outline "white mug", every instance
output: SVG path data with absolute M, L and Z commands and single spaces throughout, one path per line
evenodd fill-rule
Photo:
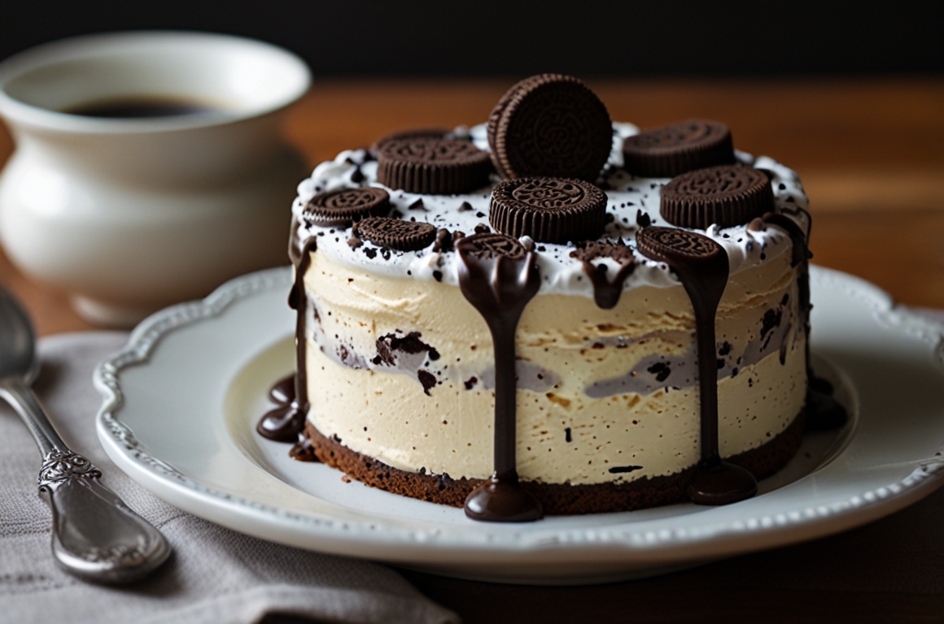
M 0 238 L 11 261 L 30 277 L 68 291 L 77 313 L 98 325 L 129 326 L 170 303 L 201 297 L 227 279 L 252 270 L 286 263 L 290 208 L 297 183 L 308 171 L 303 157 L 279 136 L 281 113 L 307 91 L 311 76 L 303 61 L 285 50 L 257 41 L 216 34 L 179 32 L 132 32 L 81 37 L 39 46 L 0 63 L 0 114 L 11 130 L 17 147 L 0 178 Z M 117 108 L 135 107 L 146 102 L 200 107 L 183 114 L 123 118 L 114 116 Z

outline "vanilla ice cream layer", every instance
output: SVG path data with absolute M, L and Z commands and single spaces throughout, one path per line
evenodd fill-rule
M 453 478 L 487 478 L 493 472 L 493 392 L 480 388 L 469 388 L 450 379 L 425 394 L 421 385 L 406 375 L 376 370 L 358 370 L 338 363 L 314 347 L 306 350 L 311 403 L 308 418 L 320 432 L 351 449 L 402 470 L 447 475 Z M 580 393 L 558 394 L 520 390 L 517 394 L 517 468 L 521 479 L 549 483 L 589 484 L 625 481 L 674 474 L 700 461 L 698 390 L 692 386 L 678 390 L 668 386 L 647 394 L 623 393 L 596 400 Z M 798 344 L 788 350 L 783 364 L 776 352 L 718 382 L 720 454 L 726 457 L 758 447 L 784 431 L 803 408 L 806 389 L 805 354 Z

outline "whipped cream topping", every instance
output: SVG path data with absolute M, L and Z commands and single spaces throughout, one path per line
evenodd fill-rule
M 458 259 L 455 252 L 435 252 L 432 245 L 423 250 L 406 252 L 377 247 L 367 241 L 357 248 L 350 247 L 351 228 L 325 228 L 304 219 L 304 206 L 317 194 L 335 189 L 368 186 L 385 188 L 395 209 L 405 220 L 429 222 L 439 228 L 473 234 L 477 226 L 487 226 L 491 189 L 501 179 L 493 174 L 489 185 L 472 193 L 457 195 L 419 195 L 385 187 L 377 182 L 377 163 L 366 149 L 342 151 L 334 160 L 319 164 L 311 176 L 301 182 L 292 208 L 294 234 L 301 242 L 317 236 L 317 249 L 334 262 L 387 276 L 437 281 L 458 285 Z M 627 123 L 613 123 L 613 148 L 603 173 L 597 182 L 607 195 L 607 225 L 600 240 L 623 241 L 635 249 L 635 232 L 645 223 L 674 227 L 663 220 L 659 212 L 661 189 L 671 178 L 638 178 L 623 170 L 622 142 L 625 137 L 638 133 L 638 127 Z M 752 231 L 744 224 L 722 229 L 713 224 L 703 233 L 717 242 L 726 250 L 732 275 L 776 257 L 790 249 L 791 239 L 783 229 L 769 224 L 764 231 Z M 593 285 L 585 273 L 582 261 L 569 255 L 576 247 L 572 244 L 535 243 L 542 282 L 539 292 L 593 296 Z M 771 172 L 771 181 L 777 211 L 789 216 L 805 231 L 809 232 L 808 200 L 797 174 L 769 157 L 736 152 L 737 161 Z M 641 286 L 672 287 L 680 282 L 665 263 L 653 261 L 636 251 L 637 268 L 624 283 L 624 291 Z M 485 124 L 470 129 L 458 128 L 453 135 L 470 138 L 479 149 L 488 150 Z M 614 275 L 620 265 L 608 257 L 593 261 L 609 265 L 608 275 Z

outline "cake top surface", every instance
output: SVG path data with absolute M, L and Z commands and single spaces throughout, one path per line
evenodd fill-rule
M 334 160 L 318 164 L 311 176 L 300 183 L 293 207 L 293 235 L 299 250 L 304 242 L 315 237 L 318 251 L 339 264 L 386 276 L 458 284 L 458 257 L 454 250 L 435 241 L 417 250 L 402 251 L 353 237 L 351 226 L 319 224 L 306 215 L 305 207 L 315 195 L 344 188 L 372 187 L 386 189 L 394 215 L 410 222 L 430 223 L 438 230 L 468 234 L 495 230 L 489 226 L 489 210 L 492 190 L 502 179 L 493 173 L 487 185 L 472 193 L 449 195 L 418 194 L 386 187 L 378 182 L 378 163 L 368 149 L 342 151 Z M 660 214 L 660 191 L 672 178 L 649 178 L 632 175 L 623 169 L 623 140 L 640 132 L 632 123 L 613 123 L 612 145 L 608 161 L 596 183 L 606 195 L 606 224 L 600 242 L 625 243 L 634 253 L 636 268 L 623 284 L 624 290 L 646 285 L 668 287 L 680 284 L 677 277 L 665 263 L 651 260 L 636 250 L 635 233 L 646 225 L 672 226 Z M 712 224 L 700 232 L 717 242 L 727 252 L 731 275 L 771 260 L 791 248 L 790 235 L 780 227 L 752 228 L 746 223 L 724 228 Z M 542 282 L 540 292 L 594 296 L 594 290 L 575 243 L 535 243 L 526 236 L 520 240 L 534 246 Z M 776 210 L 794 220 L 803 231 L 808 231 L 807 198 L 797 174 L 770 158 L 735 152 L 737 162 L 769 172 Z M 458 128 L 451 134 L 457 138 L 468 138 L 479 150 L 490 151 L 485 123 L 468 129 Z M 616 258 L 600 254 L 592 262 L 617 270 L 627 260 L 625 252 Z

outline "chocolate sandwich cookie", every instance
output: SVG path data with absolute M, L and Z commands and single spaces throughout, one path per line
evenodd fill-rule
M 437 230 L 432 224 L 423 222 L 413 222 L 387 217 L 368 217 L 355 224 L 354 235 L 360 239 L 364 239 L 379 246 L 404 251 L 414 251 L 422 249 L 432 244 L 436 238 Z
M 514 237 L 529 236 L 536 241 L 550 243 L 564 243 L 598 238 L 604 229 L 607 197 L 598 187 L 582 180 L 576 179 L 544 177 L 529 177 L 506 180 L 496 185 L 492 194 L 488 221 L 498 231 Z
M 465 255 L 480 258 L 505 257 L 511 259 L 522 259 L 527 255 L 528 251 L 526 247 L 514 237 L 496 233 L 481 233 L 463 238 L 456 243 L 456 249 Z
M 469 141 L 455 139 L 421 137 L 402 139 L 391 139 L 379 145 L 377 178 L 380 183 L 388 187 L 413 193 L 430 194 L 458 194 L 473 191 L 487 184 L 491 165 L 488 154 L 478 149 Z
M 496 169 L 505 177 L 546 176 L 577 178 L 591 182 L 597 179 L 610 154 L 612 143 L 612 124 L 605 105 L 584 83 L 573 77 L 556 74 L 541 74 L 521 81 L 504 94 L 490 115 L 487 128 L 488 139 Z
M 644 177 L 673 177 L 692 170 L 735 162 L 732 138 L 729 128 L 720 122 L 701 120 L 688 120 L 682 122 L 645 130 L 636 135 L 625 138 L 623 143 L 624 169 L 631 174 Z
M 365 217 L 374 216 L 386 216 L 391 209 L 388 193 L 383 189 L 371 187 L 358 187 L 331 191 L 317 195 L 306 204 L 304 211 L 304 217 L 310 220 L 312 224 L 324 227 L 347 227 Z
M 769 177 L 761 171 L 750 167 L 737 165 L 723 165 L 693 171 L 674 177 L 661 191 L 660 213 L 665 220 L 676 226 L 703 230 L 714 224 L 726 228 L 748 223 L 753 219 L 774 210 L 774 199 Z
M 450 131 L 444 128 L 415 128 L 413 129 L 402 130 L 390 133 L 376 140 L 370 149 L 375 155 L 382 144 L 392 140 L 415 139 L 423 139 L 430 138 L 435 139 L 446 138 Z

